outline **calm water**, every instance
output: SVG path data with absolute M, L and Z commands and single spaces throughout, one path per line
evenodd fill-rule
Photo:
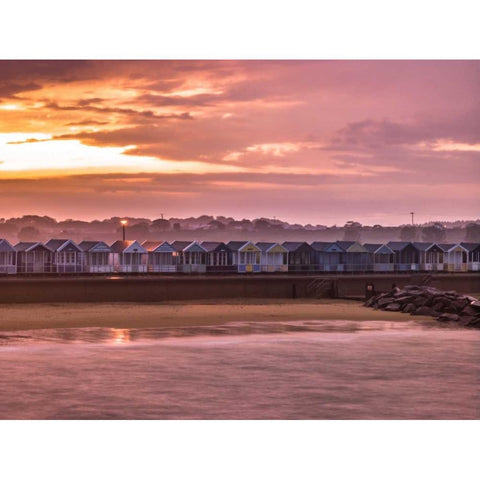
M 232 323 L 221 326 L 168 329 L 122 329 L 100 328 L 26 331 L 0 335 L 0 418 L 22 419 L 370 419 L 480 419 L 480 332 L 443 326 L 429 320 L 396 322 L 329 321 L 256 323 Z

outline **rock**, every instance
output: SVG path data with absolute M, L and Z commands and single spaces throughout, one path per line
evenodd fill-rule
M 443 313 L 437 319 L 438 321 L 447 322 L 457 322 L 460 320 L 460 316 L 455 314 Z
M 386 297 L 379 299 L 377 303 L 378 307 L 380 308 L 384 307 L 389 304 L 393 302 L 393 298 L 389 297 Z
M 467 306 L 461 310 L 460 315 L 463 316 L 476 316 L 477 314 L 478 313 L 476 309 L 475 309 L 470 306 Z
M 458 318 L 460 318 L 460 319 L 459 323 L 464 326 L 472 326 L 476 323 L 477 319 L 477 317 L 473 316 L 463 316 Z
M 478 300 L 474 300 L 476 301 L 472 301 L 469 306 L 480 311 L 480 301 Z
M 385 307 L 384 310 L 387 311 L 400 311 L 401 307 L 402 306 L 398 303 L 391 303 Z
M 424 297 L 418 296 L 420 297 L 413 298 L 415 299 L 411 302 L 417 307 L 420 307 L 424 305 L 427 301 L 428 299 Z
M 427 306 L 420 306 L 416 311 L 411 313 L 411 315 L 431 316 L 435 316 L 435 313 L 433 309 Z
M 416 309 L 415 305 L 413 303 L 409 303 L 405 305 L 403 309 L 403 312 L 407 313 L 411 313 L 415 311 Z

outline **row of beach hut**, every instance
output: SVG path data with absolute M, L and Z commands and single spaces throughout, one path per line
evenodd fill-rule
M 413 242 L 389 242 L 385 244 L 362 244 L 351 241 L 323 242 L 288 242 L 280 243 L 243 241 L 219 242 L 176 241 L 172 242 L 148 241 L 141 243 L 135 240 L 117 241 L 110 245 L 102 241 L 83 241 L 78 244 L 68 239 L 52 239 L 45 243 L 37 242 L 20 242 L 14 246 L 5 239 L 0 239 L 0 273 L 6 274 L 27 273 L 145 273 L 149 272 L 210 273 L 311 272 L 407 272 L 415 271 L 446 272 L 480 271 L 480 243 L 440 244 Z

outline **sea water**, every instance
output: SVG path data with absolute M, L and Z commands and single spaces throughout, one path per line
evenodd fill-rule
M 421 319 L 416 321 L 316 321 L 227 323 L 221 326 L 141 329 L 83 328 L 37 330 L 0 334 L 0 418 L 5 419 L 480 419 L 480 331 L 442 325 L 432 320 Z

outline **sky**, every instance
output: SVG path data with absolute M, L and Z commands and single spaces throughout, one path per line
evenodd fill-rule
M 2 217 L 36 214 L 58 218 L 92 219 L 119 216 L 158 218 L 197 216 L 203 214 L 243 218 L 274 217 L 294 223 L 341 225 L 351 219 L 367 225 L 392 225 L 410 223 L 412 210 L 418 223 L 433 220 L 478 219 L 480 208 L 480 61 L 299 61 L 210 61 L 76 61 L 4 61 L 0 61 L 0 195 Z

